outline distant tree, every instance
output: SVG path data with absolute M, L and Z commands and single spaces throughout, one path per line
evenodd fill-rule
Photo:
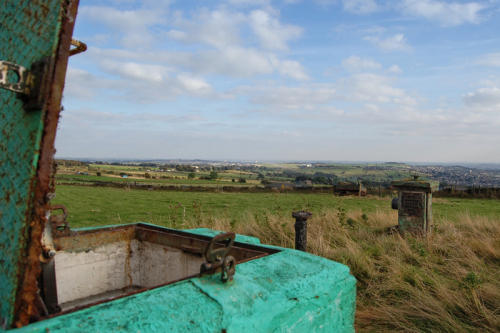
M 96 174 L 97 176 L 101 176 L 101 172 L 97 172 Z
M 196 175 L 195 174 L 194 172 L 190 172 L 188 175 L 188 179 L 194 179 Z
M 297 182 L 308 180 L 312 180 L 310 176 L 309 178 L 307 175 L 300 175 L 296 177 L 295 180 Z
M 240 178 L 239 178 L 238 182 L 241 183 L 246 183 L 246 179 L 242 177 Z
M 145 172 L 144 177 L 149 179 L 150 177 L 151 179 L 151 174 L 150 173 L 146 173 Z
M 313 179 L 313 182 L 317 184 L 327 184 L 327 179 L 325 177 L 319 176 L 321 177 L 317 177 Z
M 268 180 L 265 179 L 261 181 L 261 184 L 266 185 L 272 183 Z
M 263 179 L 261 180 L 265 179 L 265 176 L 261 173 L 259 173 L 257 177 L 257 179 Z
M 209 176 L 211 180 L 215 180 L 219 178 L 218 173 L 216 171 L 212 171 Z
M 232 182 L 235 182 L 235 179 L 233 177 Z

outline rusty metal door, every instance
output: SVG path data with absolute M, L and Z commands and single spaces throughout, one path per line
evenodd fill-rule
M 3 0 L 0 11 L 0 136 L 0 328 L 21 327 L 38 316 L 36 304 L 37 296 L 37 277 L 40 271 L 39 257 L 42 248 L 40 244 L 48 201 L 48 194 L 52 192 L 51 175 L 55 136 L 60 109 L 72 33 L 79 0 Z

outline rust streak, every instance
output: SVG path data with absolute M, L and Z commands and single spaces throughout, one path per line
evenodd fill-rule
M 54 145 L 60 110 L 61 101 L 67 66 L 70 46 L 79 0 L 64 1 L 61 9 L 62 21 L 62 28 L 55 58 L 49 66 L 49 75 L 50 88 L 44 93 L 48 94 L 49 99 L 44 111 L 44 131 L 43 131 L 36 179 L 32 182 L 30 193 L 34 193 L 31 201 L 33 210 L 26 215 L 27 221 L 32 221 L 23 233 L 30 238 L 25 253 L 24 270 L 20 272 L 21 278 L 17 292 L 14 309 L 15 315 L 13 327 L 21 327 L 39 319 L 40 313 L 34 305 L 38 290 L 37 281 L 41 271 L 40 267 L 39 256 L 42 250 L 41 241 L 44 226 L 46 222 L 46 212 L 48 208 L 48 201 L 47 194 L 54 191 L 51 180 L 51 174 L 53 158 L 55 152 Z

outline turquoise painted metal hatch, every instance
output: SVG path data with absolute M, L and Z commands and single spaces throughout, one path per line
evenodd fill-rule
M 58 0 L 4 0 L 1 7 L 0 32 L 0 62 L 0 98 L 1 102 L 0 117 L 1 128 L 0 135 L 0 198 L 0 252 L 3 256 L 0 260 L 0 324 L 3 328 L 26 325 L 32 317 L 37 316 L 36 309 L 33 305 L 37 292 L 36 280 L 39 270 L 39 257 L 41 246 L 41 235 L 45 221 L 48 199 L 47 194 L 51 192 L 50 177 L 54 141 L 71 39 L 78 1 Z
M 54 189 L 51 180 L 54 144 L 68 59 L 72 34 L 79 0 L 5 0 L 0 25 L 0 98 L 2 102 L 0 141 L 0 229 L 0 329 L 17 332 L 171 331 L 184 332 L 273 332 L 277 331 L 306 332 L 321 331 L 352 332 L 355 308 L 355 281 L 346 266 L 299 251 L 263 245 L 255 238 L 203 229 L 178 231 L 142 223 L 72 230 L 66 220 L 67 212 L 64 206 L 48 206 Z

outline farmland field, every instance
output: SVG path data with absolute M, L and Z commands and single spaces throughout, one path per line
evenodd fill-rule
M 127 191 L 117 188 L 83 187 L 58 185 L 55 198 L 53 203 L 62 204 L 69 208 L 69 223 L 74 227 L 95 226 L 99 225 L 136 222 L 141 221 L 177 227 L 180 219 L 192 218 L 197 214 L 203 213 L 215 216 L 224 214 L 237 222 L 243 221 L 246 214 L 264 216 L 267 212 L 283 214 L 284 220 L 291 220 L 291 212 L 298 210 L 308 210 L 314 213 L 318 213 L 323 209 L 333 209 L 358 210 L 368 214 L 379 210 L 393 213 L 395 225 L 397 221 L 396 212 L 390 209 L 390 197 L 380 198 L 374 196 L 360 197 L 339 197 L 332 194 L 268 193 L 223 193 L 180 191 L 156 191 L 134 190 Z M 449 218 L 460 213 L 468 213 L 473 215 L 492 216 L 500 216 L 500 204 L 499 200 L 479 199 L 434 198 L 433 213 L 437 222 L 441 218 Z

